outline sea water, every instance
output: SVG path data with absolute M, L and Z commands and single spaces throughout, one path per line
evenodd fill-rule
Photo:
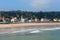
M 60 26 L 52 26 L 42 27 L 44 26 L 40 27 L 34 27 L 30 26 L 32 27 L 28 27 L 18 28 L 10 28 L 0 29 L 0 40 L 60 40 Z

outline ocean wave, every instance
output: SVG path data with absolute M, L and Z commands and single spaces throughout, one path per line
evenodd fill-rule
M 34 30 L 34 31 L 29 32 L 31 33 L 40 33 L 42 31 L 38 30 Z
M 58 30 L 60 30 L 60 27 L 53 27 L 49 28 L 45 27 L 47 28 L 31 28 L 23 29 L 23 28 L 18 30 L 16 29 L 12 31 L 0 32 L 0 34 L 10 34 L 14 33 L 12 34 L 16 33 L 20 33 L 23 34 L 21 33 L 28 34 L 26 33 L 30 34 L 39 33 L 46 31 Z
M 55 27 L 51 28 L 43 28 L 39 30 L 41 30 L 45 31 L 54 30 L 60 30 L 60 27 Z

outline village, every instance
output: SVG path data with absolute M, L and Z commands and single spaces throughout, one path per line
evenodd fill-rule
M 56 18 L 51 19 L 45 18 L 36 18 L 38 17 L 30 18 L 24 18 L 22 15 L 21 18 L 13 17 L 10 19 L 11 18 L 0 17 L 0 23 L 43 23 L 56 22 L 60 22 L 60 19 Z

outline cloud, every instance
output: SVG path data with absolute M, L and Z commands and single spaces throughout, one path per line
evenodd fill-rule
M 30 7 L 35 8 L 48 8 L 50 6 L 51 0 L 31 0 L 30 5 Z

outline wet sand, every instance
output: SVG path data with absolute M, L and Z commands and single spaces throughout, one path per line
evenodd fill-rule
M 60 26 L 60 23 L 21 23 L 17 24 L 0 24 L 0 28 L 11 28 L 20 27 L 24 27 L 35 26 L 40 26 L 38 27 L 43 26 Z

